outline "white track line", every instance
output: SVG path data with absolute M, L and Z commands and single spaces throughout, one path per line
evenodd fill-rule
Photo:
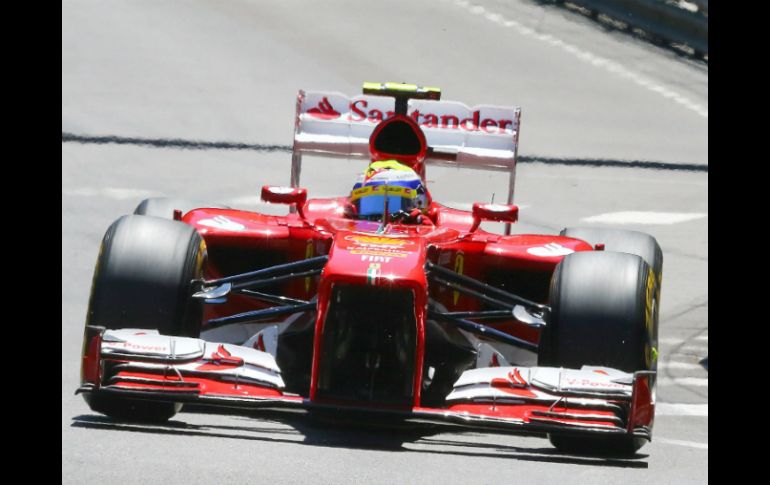
M 708 417 L 708 404 L 693 404 L 671 403 L 662 403 L 660 402 L 655 404 L 655 411 L 656 415 L 665 416 L 685 416 Z
M 259 195 L 248 195 L 244 196 L 235 197 L 225 200 L 225 204 L 233 206 L 249 205 L 266 206 L 269 204 L 262 201 Z
M 654 438 L 654 441 L 666 444 L 670 444 L 674 445 L 690 447 L 692 448 L 708 450 L 708 443 L 703 443 L 681 440 L 672 439 L 664 438 Z
M 680 338 L 666 337 L 662 337 L 658 339 L 660 344 L 669 345 L 673 346 L 678 345 L 685 343 L 686 339 Z M 708 343 L 708 338 L 707 334 L 702 336 L 698 336 L 691 339 L 686 340 L 696 340 L 703 342 Z
M 679 345 L 685 342 L 685 340 L 680 338 L 663 337 L 659 337 L 659 344 L 670 345 L 672 346 Z
M 592 223 L 619 224 L 663 224 L 668 225 L 700 219 L 706 217 L 707 213 L 684 213 L 662 212 L 636 211 L 620 211 L 618 212 L 605 213 L 593 216 L 582 218 L 581 221 Z
M 676 354 L 691 354 L 707 356 L 708 352 L 708 346 L 685 345 L 676 349 Z
M 441 202 L 441 204 L 447 207 L 458 210 L 468 211 L 472 210 L 473 203 L 454 201 L 450 201 L 448 202 Z M 525 204 L 514 204 L 520 209 L 526 209 L 532 206 Z
M 62 196 L 92 197 L 103 197 L 117 200 L 134 199 L 142 199 L 158 194 L 150 191 L 130 188 L 108 187 L 99 188 L 87 187 L 82 187 L 71 189 L 62 189 Z
M 658 363 L 658 368 L 686 370 L 703 370 L 703 368 L 700 364 L 692 363 L 678 362 L 667 360 L 660 360 Z
M 673 378 L 665 377 L 661 377 L 657 379 L 657 384 L 663 386 L 669 386 L 674 385 L 678 386 L 695 387 L 708 387 L 708 378 L 685 377 Z
M 502 15 L 486 10 L 483 6 L 475 5 L 465 0 L 456 0 L 454 4 L 473 14 L 482 16 L 489 21 L 506 28 L 512 27 L 522 35 L 539 40 L 560 48 L 577 58 L 594 66 L 626 79 L 646 89 L 673 101 L 705 118 L 708 118 L 708 108 L 652 80 L 630 70 L 618 63 L 609 59 L 601 57 L 570 44 L 549 34 L 542 34 L 531 28 L 517 21 L 506 19 Z

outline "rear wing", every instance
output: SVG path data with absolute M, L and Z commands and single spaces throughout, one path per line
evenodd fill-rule
M 509 172 L 508 204 L 513 203 L 513 195 L 520 123 L 520 108 L 482 105 L 471 107 L 459 102 L 424 99 L 409 99 L 406 113 L 415 120 L 424 132 L 429 149 L 425 164 Z M 297 101 L 291 175 L 291 187 L 298 187 L 300 183 L 302 156 L 306 154 L 364 159 L 370 158 L 369 137 L 378 123 L 394 114 L 396 100 L 392 97 L 370 95 L 346 96 L 341 93 L 299 90 Z

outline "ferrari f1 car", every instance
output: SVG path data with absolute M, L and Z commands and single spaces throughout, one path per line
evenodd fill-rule
M 521 109 L 441 101 L 439 89 L 389 83 L 365 83 L 363 95 L 348 97 L 335 92 L 298 92 L 290 187 L 263 186 L 263 200 L 291 206 L 287 216 L 267 215 L 199 202 L 159 198 L 144 200 L 133 214 L 119 218 L 105 233 L 95 268 L 85 330 L 80 391 L 92 409 L 117 419 L 160 421 L 170 419 L 186 402 L 227 408 L 296 408 L 324 413 L 359 414 L 544 435 L 559 449 L 633 453 L 652 436 L 662 252 L 654 237 L 638 232 L 591 228 L 566 228 L 558 235 L 511 234 L 510 226 L 519 217 L 513 194 Z M 349 196 L 314 200 L 300 185 L 302 157 L 307 154 L 389 161 L 424 180 L 431 164 L 500 171 L 510 178 L 507 204 L 475 203 L 470 211 L 456 210 L 432 199 L 426 187 L 418 190 L 421 202 L 416 211 L 405 211 L 402 202 L 416 197 L 404 184 L 361 185 Z M 484 220 L 506 223 L 504 235 L 481 230 Z M 368 196 L 365 214 L 355 198 Z

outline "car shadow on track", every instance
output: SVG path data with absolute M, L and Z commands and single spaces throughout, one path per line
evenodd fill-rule
M 502 444 L 495 440 L 492 433 L 461 431 L 440 426 L 427 426 L 401 422 L 363 423 L 359 420 L 344 421 L 293 413 L 267 413 L 263 411 L 258 415 L 246 413 L 230 414 L 239 424 L 222 424 L 220 417 L 212 417 L 211 424 L 194 424 L 177 419 L 161 424 L 152 424 L 117 421 L 101 415 L 81 415 L 73 417 L 72 427 L 132 432 L 249 440 L 323 447 L 400 452 L 423 453 L 469 457 L 504 458 L 525 461 L 627 468 L 648 468 L 647 455 L 641 453 L 629 459 L 573 455 L 560 452 L 549 446 L 534 448 Z

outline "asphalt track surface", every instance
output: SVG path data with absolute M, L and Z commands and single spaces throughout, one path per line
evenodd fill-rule
M 64 1 L 62 14 L 62 483 L 502 483 L 706 483 L 708 479 L 708 68 L 618 33 L 609 32 L 569 12 L 526 1 L 292 2 L 191 1 L 174 2 L 152 0 L 126 2 Z M 94 413 L 73 393 L 78 384 L 82 329 L 93 267 L 101 237 L 110 223 L 147 196 L 164 195 L 224 202 L 244 209 L 277 211 L 258 202 L 258 189 L 263 183 L 287 184 L 290 155 L 280 148 L 291 144 L 295 95 L 299 88 L 357 93 L 363 80 L 404 81 L 443 87 L 444 98 L 473 103 L 522 105 L 521 163 L 517 176 L 516 202 L 523 207 L 515 232 L 557 233 L 563 226 L 590 225 L 638 229 L 655 235 L 665 256 L 660 334 L 662 363 L 654 441 L 631 460 L 609 460 L 560 454 L 541 438 L 470 432 L 445 432 L 421 435 L 405 430 L 330 426 L 293 417 L 225 416 L 183 411 L 164 427 L 120 424 Z M 460 207 L 506 193 L 500 176 L 434 168 L 427 174 L 435 197 Z M 332 195 L 350 190 L 356 162 L 309 161 L 302 179 L 313 195 Z M 164 146 L 164 139 L 251 146 Z M 666 170 L 615 166 L 628 160 L 665 164 Z M 157 143 L 108 143 L 103 138 L 153 140 Z M 586 160 L 614 162 L 591 166 Z

